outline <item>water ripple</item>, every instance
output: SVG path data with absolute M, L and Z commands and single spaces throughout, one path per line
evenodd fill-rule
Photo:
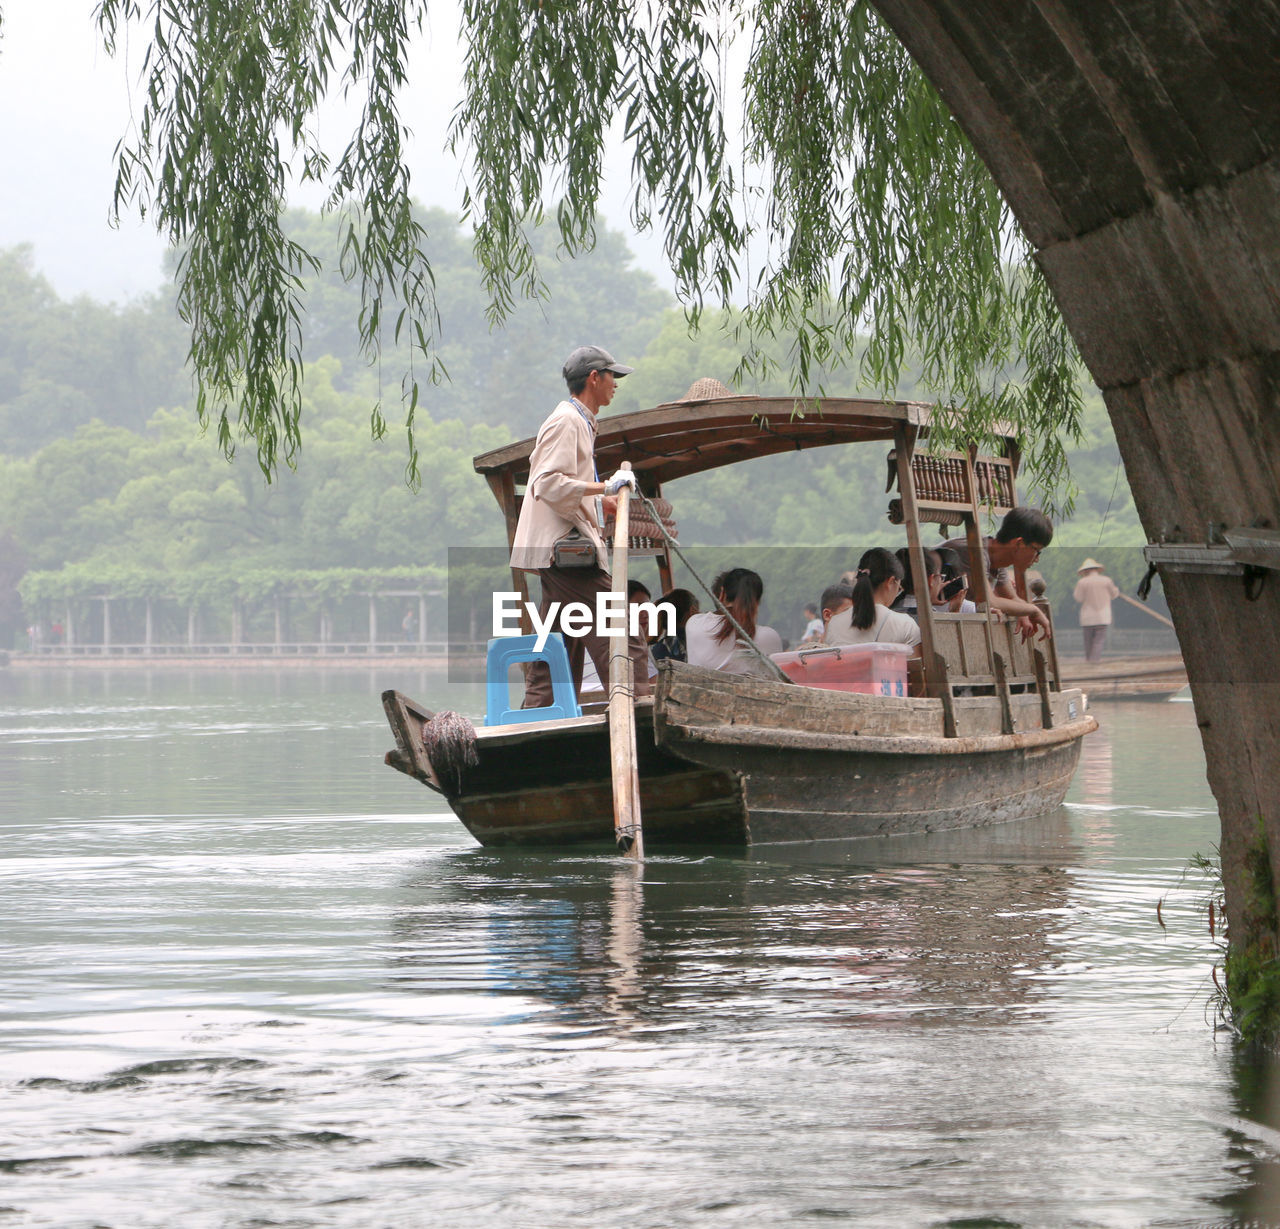
M 1186 860 L 1216 839 L 1189 707 L 1117 712 L 1083 766 L 1068 807 L 1038 822 L 945 839 L 651 859 L 640 873 L 608 855 L 506 855 L 475 849 L 439 803 L 379 763 L 389 738 L 370 714 L 367 683 L 174 682 L 111 680 L 112 698 L 6 700 L 0 712 L 0 1170 L 5 1178 L 0 1221 L 32 1226 L 488 1226 L 746 1226 L 841 1219 L 869 1225 L 1266 1223 L 1277 1165 L 1280 1075 L 1266 1062 L 1239 1056 L 1205 1024 L 1206 987 L 1216 952 Z

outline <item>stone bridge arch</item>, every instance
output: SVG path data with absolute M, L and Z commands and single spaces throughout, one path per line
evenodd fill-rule
M 872 0 L 952 108 L 991 170 L 1032 243 L 1090 371 L 1104 394 L 1148 540 L 1205 543 L 1209 526 L 1280 525 L 1280 3 L 1262 0 Z M 1280 572 L 1271 573 L 1256 601 L 1246 600 L 1242 577 L 1161 571 L 1186 661 L 1224 835 L 1221 848 L 1233 947 L 1258 944 L 1274 953 L 1276 918 L 1250 885 L 1250 859 L 1260 857 L 1259 831 L 1266 832 L 1272 884 L 1280 883 Z

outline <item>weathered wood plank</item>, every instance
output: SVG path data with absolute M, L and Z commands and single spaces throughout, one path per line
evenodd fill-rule
M 823 398 L 820 414 L 806 398 L 734 396 L 727 398 L 671 404 L 600 420 L 595 452 L 600 472 L 612 472 L 624 458 L 630 460 L 646 486 L 742 460 L 800 448 L 879 440 L 892 441 L 895 422 L 927 423 L 929 408 L 919 403 L 850 398 Z M 534 436 L 474 458 L 474 468 L 485 476 L 507 470 L 517 483 L 526 480 Z
M 942 701 L 930 698 L 897 698 L 837 692 L 799 686 L 784 687 L 771 681 L 676 664 L 663 664 L 659 677 L 655 726 L 660 742 L 665 725 L 694 726 L 749 725 L 763 728 L 805 730 L 822 733 L 896 737 L 944 737 L 946 733 Z M 957 735 L 979 735 L 1001 731 L 1002 706 L 996 695 L 956 697 L 953 702 Z M 1028 693 L 1009 696 L 1013 731 L 1020 732 L 1040 728 L 1041 700 L 1036 694 Z M 1078 715 L 1084 713 L 1084 699 L 1079 691 L 1053 693 L 1050 698 L 1055 725 L 1072 720 L 1068 710 L 1074 704 Z
M 667 742 L 714 744 L 743 748 L 771 748 L 901 756 L 904 760 L 916 757 L 957 757 L 1070 743 L 1097 728 L 1097 720 L 1090 716 L 1084 716 L 1071 723 L 1049 730 L 1035 728 L 1009 734 L 977 735 L 942 738 L 899 736 L 884 737 L 743 725 L 729 726 L 691 726 L 677 732 L 668 727 Z
M 943 734 L 942 702 L 931 698 L 892 698 L 825 690 L 715 671 L 676 663 L 661 664 L 655 707 L 656 728 L 665 721 L 710 726 L 741 724 L 820 731 L 877 734 Z
M 423 746 L 422 729 L 433 714 L 396 690 L 391 689 L 383 692 L 381 697 L 385 713 L 396 741 L 396 749 L 385 756 L 384 762 L 402 772 L 414 777 L 438 792 L 444 792 Z

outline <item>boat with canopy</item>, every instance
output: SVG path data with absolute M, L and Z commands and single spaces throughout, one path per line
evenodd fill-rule
M 1042 814 L 1061 804 L 1076 767 L 1083 737 L 1097 727 L 1082 691 L 1063 687 L 1053 642 L 1023 641 L 1014 623 L 992 612 L 982 568 L 970 576 L 977 613 L 937 613 L 925 601 L 920 608 L 921 655 L 912 661 L 906 694 L 867 694 L 663 662 L 652 697 L 635 701 L 637 768 L 645 837 L 648 845 L 737 844 L 841 839 L 973 827 Z M 930 452 L 926 446 L 931 408 L 923 403 L 846 398 L 753 397 L 733 394 L 713 381 L 699 381 L 682 401 L 598 420 L 595 452 L 600 473 L 613 472 L 629 461 L 649 506 L 661 500 L 666 483 L 755 458 L 823 446 L 888 446 L 889 520 L 905 529 L 915 593 L 927 593 L 921 526 L 963 527 L 973 560 L 981 558 L 980 524 L 1015 507 L 1018 451 L 1014 438 L 1002 438 L 998 453 Z M 432 711 L 397 691 L 387 691 L 382 700 L 396 743 L 386 762 L 441 795 L 475 838 L 486 846 L 606 842 L 613 837 L 608 719 L 601 706 L 586 705 L 581 716 L 477 728 L 461 756 L 431 751 Z M 531 437 L 474 458 L 474 467 L 490 485 L 513 539 L 535 439 Z M 630 537 L 629 553 L 654 556 L 664 592 L 673 586 L 671 542 L 660 535 Z M 513 589 L 527 600 L 527 573 L 512 571 Z M 1025 598 L 1025 578 L 1018 572 L 1014 584 Z

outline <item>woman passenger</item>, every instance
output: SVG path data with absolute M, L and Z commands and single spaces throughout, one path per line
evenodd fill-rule
M 764 672 L 761 664 L 748 647 L 742 644 L 732 624 L 718 611 L 691 615 L 685 625 L 687 664 L 734 673 L 752 674 Z M 757 625 L 756 618 L 763 593 L 763 582 L 758 574 L 746 568 L 734 568 L 718 576 L 711 587 L 713 593 L 762 652 L 768 654 L 782 650 L 781 639 L 774 629 Z
M 894 553 L 903 569 L 902 591 L 891 607 L 893 611 L 907 614 L 919 623 L 918 603 L 915 595 L 908 547 L 903 547 Z M 942 560 L 937 550 L 925 547 L 923 552 L 930 602 L 936 610 L 940 597 L 940 592 L 945 582 L 942 575 Z
M 886 548 L 872 548 L 863 555 L 853 576 L 853 604 L 849 609 L 832 616 L 823 639 L 825 644 L 898 643 L 915 647 L 918 656 L 921 637 L 919 626 L 911 616 L 891 610 L 890 606 L 902 590 L 903 568 L 896 556 Z

